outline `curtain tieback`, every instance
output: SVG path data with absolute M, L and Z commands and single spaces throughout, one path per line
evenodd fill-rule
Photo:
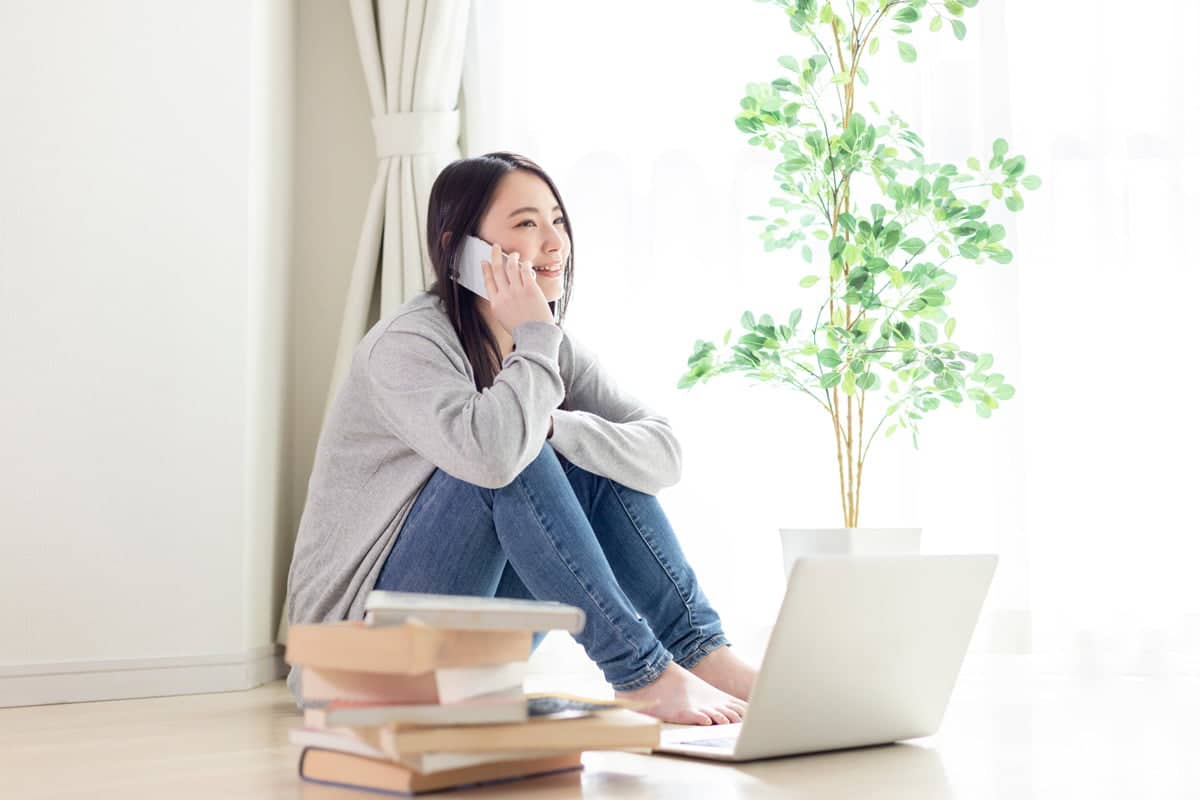
M 454 149 L 457 145 L 460 128 L 460 113 L 457 109 L 450 111 L 430 111 L 398 112 L 374 117 L 372 121 L 375 136 L 377 157 L 380 159 L 425 153 L 434 153 Z

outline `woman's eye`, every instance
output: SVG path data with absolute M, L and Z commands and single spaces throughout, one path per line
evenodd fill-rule
M 527 220 L 523 222 L 518 226 L 530 225 L 534 225 L 535 224 L 533 220 Z M 555 222 L 555 224 L 565 224 L 565 217 L 559 217 Z

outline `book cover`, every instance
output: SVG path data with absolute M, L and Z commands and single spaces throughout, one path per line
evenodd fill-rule
M 455 703 L 499 692 L 521 689 L 528 665 L 527 660 L 483 667 L 443 668 L 416 675 L 397 674 L 321 669 L 305 666 L 301 667 L 299 693 L 304 707 L 323 706 L 334 701 L 345 701 L 429 705 Z
M 305 725 L 312 728 L 357 727 L 391 724 L 444 726 L 449 725 L 491 724 L 525 721 L 528 717 L 527 701 L 520 687 L 503 691 L 494 692 L 453 703 L 439 704 L 402 704 L 337 700 L 320 707 L 307 708 L 304 712 Z
M 340 622 L 290 626 L 285 658 L 289 664 L 326 669 L 397 674 L 421 674 L 438 668 L 483 666 L 529 659 L 533 636 L 527 631 L 501 630 L 460 630 L 441 628 L 415 621 L 381 627 L 372 627 L 361 621 Z
M 553 749 L 542 751 L 500 751 L 488 753 L 446 752 L 402 754 L 395 759 L 342 729 L 323 729 L 293 728 L 288 731 L 289 742 L 302 748 L 308 747 L 349 753 L 375 759 L 393 762 L 420 773 L 430 773 L 501 761 L 511 761 L 550 757 L 563 754 L 563 750 Z
M 429 625 L 464 630 L 511 630 L 544 631 L 561 629 L 573 633 L 581 632 L 585 621 L 585 611 L 577 607 L 557 602 L 488 597 L 396 592 L 373 590 L 368 595 L 366 602 L 366 622 L 368 626 L 389 627 L 417 619 Z
M 502 751 L 581 750 L 653 748 L 659 745 L 660 723 L 656 718 L 627 709 L 600 710 L 586 716 L 561 719 L 550 717 L 535 718 L 523 723 L 430 728 L 387 726 L 371 728 L 346 728 L 363 741 L 392 758 L 397 758 L 406 753 L 423 753 L 447 751 L 492 752 Z
M 299 773 L 302 780 L 341 787 L 410 794 L 531 777 L 581 769 L 581 754 L 577 752 L 547 757 L 488 763 L 431 773 L 421 774 L 401 765 L 349 753 L 307 747 L 300 756 Z
M 596 711 L 611 708 L 628 708 L 636 710 L 647 707 L 649 703 L 619 699 L 586 697 L 562 692 L 547 692 L 526 694 L 518 688 L 492 693 L 450 704 L 402 704 L 337 700 L 320 707 L 307 708 L 304 712 L 305 727 L 314 729 L 382 726 L 393 724 L 401 726 L 434 726 L 494 724 L 526 721 L 529 717 L 546 717 L 563 718 L 586 715 Z

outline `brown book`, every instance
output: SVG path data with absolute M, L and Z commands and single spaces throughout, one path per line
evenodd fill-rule
M 621 749 L 630 748 L 654 748 L 659 745 L 660 723 L 658 719 L 627 709 L 597 711 L 589 716 L 564 719 L 535 718 L 523 723 L 424 728 L 389 726 L 346 729 L 377 750 L 399 760 L 404 754 L 446 751 L 451 752 L 472 752 Z
M 446 667 L 415 675 L 320 669 L 307 666 L 301 667 L 300 694 L 304 706 L 328 704 L 334 701 L 345 701 L 427 705 L 456 703 L 478 697 L 503 692 L 519 693 L 529 662 L 518 661 L 481 667 Z
M 420 793 L 453 787 L 493 782 L 577 769 L 581 768 L 581 753 L 575 752 L 547 757 L 488 763 L 427 774 L 422 774 L 396 763 L 348 753 L 306 747 L 301 755 L 299 773 L 302 780 L 354 788 L 407 793 Z
M 528 660 L 531 649 L 531 633 L 527 631 L 492 630 L 456 630 L 433 627 L 419 622 L 383 627 L 368 627 L 361 620 L 293 626 L 289 628 L 285 659 L 290 664 L 324 669 L 409 675 L 423 673 L 442 667 L 463 667 L 489 665 Z

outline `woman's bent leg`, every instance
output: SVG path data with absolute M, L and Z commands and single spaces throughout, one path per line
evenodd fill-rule
M 584 469 L 559 456 L 559 460 L 595 532 L 600 545 L 622 588 L 679 665 L 689 669 L 712 651 L 728 644 L 720 619 L 700 587 L 695 573 L 684 554 L 667 516 L 656 498 Z
M 615 689 L 626 692 L 655 682 L 672 659 L 622 591 L 554 451 L 546 444 L 531 464 L 507 486 L 495 490 L 473 486 L 438 470 L 421 492 L 381 572 L 377 588 L 407 591 L 495 595 L 507 564 L 533 598 L 576 604 L 586 612 L 585 629 L 575 636 Z

